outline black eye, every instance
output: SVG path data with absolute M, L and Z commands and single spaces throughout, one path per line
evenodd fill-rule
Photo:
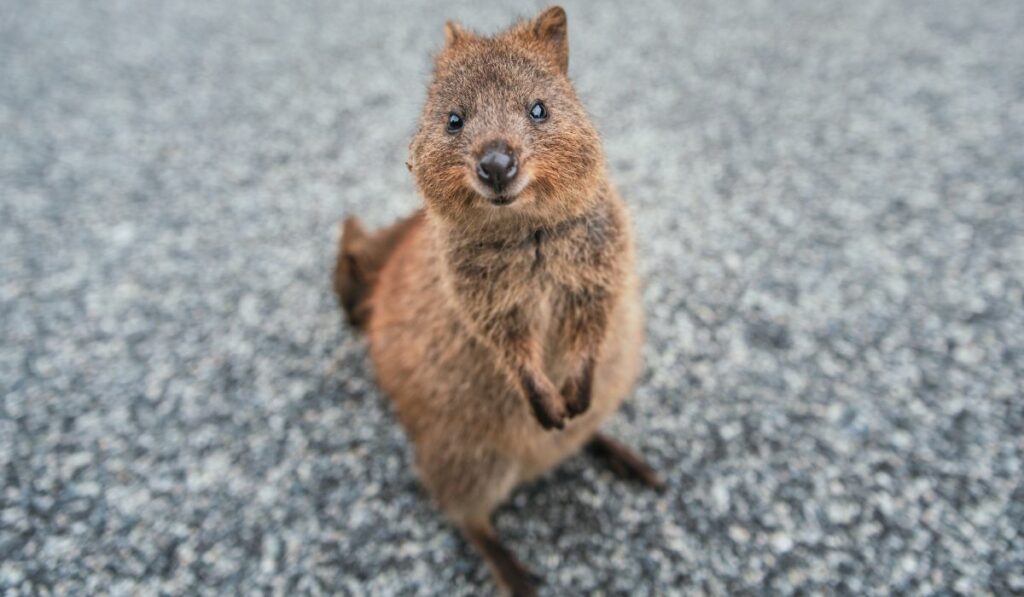
M 462 117 L 456 113 L 453 112 L 448 115 L 447 126 L 447 133 L 454 134 L 460 131 L 463 127 L 464 123 Z
M 541 101 L 537 100 L 532 105 L 529 110 L 529 114 L 532 119 L 537 122 L 541 122 L 547 119 L 548 113 L 544 105 Z

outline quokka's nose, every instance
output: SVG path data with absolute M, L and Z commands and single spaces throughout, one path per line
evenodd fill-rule
M 495 143 L 488 146 L 479 160 L 476 167 L 476 172 L 480 180 L 489 186 L 497 193 L 502 193 L 516 176 L 517 172 L 517 161 L 515 155 L 505 143 Z

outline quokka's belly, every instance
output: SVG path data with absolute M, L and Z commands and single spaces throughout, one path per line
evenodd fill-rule
M 521 464 L 521 482 L 531 479 L 547 471 L 575 453 L 610 415 L 614 413 L 632 392 L 634 384 L 642 368 L 643 320 L 642 306 L 636 284 L 632 279 L 610 321 L 603 352 L 596 366 L 591 406 L 585 413 L 568 421 L 565 430 L 555 432 L 543 430 L 536 422 L 524 426 L 520 452 Z

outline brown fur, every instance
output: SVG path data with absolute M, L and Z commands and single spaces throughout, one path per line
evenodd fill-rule
M 632 235 L 626 207 L 606 176 L 601 144 L 567 77 L 568 47 L 565 13 L 557 6 L 492 38 L 482 38 L 449 22 L 418 132 L 412 142 L 410 168 L 425 202 L 425 211 L 372 235 L 351 219 L 345 222 L 334 285 L 351 322 L 366 329 L 378 378 L 414 444 L 419 472 L 428 491 L 486 560 L 503 589 L 514 594 L 532 594 L 532 579 L 516 558 L 499 543 L 490 522 L 491 513 L 517 485 L 552 468 L 586 443 L 651 485 L 659 483 L 651 468 L 625 447 L 593 434 L 628 394 L 640 367 L 643 319 L 634 264 Z M 486 201 L 472 172 L 482 146 L 499 139 L 517 152 L 523 185 L 511 206 L 497 207 Z M 534 123 L 526 115 L 534 99 L 542 99 L 550 112 L 547 121 Z M 465 128 L 456 136 L 445 131 L 447 113 L 458 110 L 465 117 Z

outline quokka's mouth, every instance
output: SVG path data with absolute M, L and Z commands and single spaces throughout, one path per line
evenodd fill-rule
M 530 182 L 528 175 L 524 172 L 519 176 L 509 188 L 504 189 L 499 194 L 492 189 L 478 183 L 474 179 L 470 184 L 471 188 L 481 197 L 487 201 L 491 206 L 498 207 L 506 207 L 511 205 L 522 197 Z

